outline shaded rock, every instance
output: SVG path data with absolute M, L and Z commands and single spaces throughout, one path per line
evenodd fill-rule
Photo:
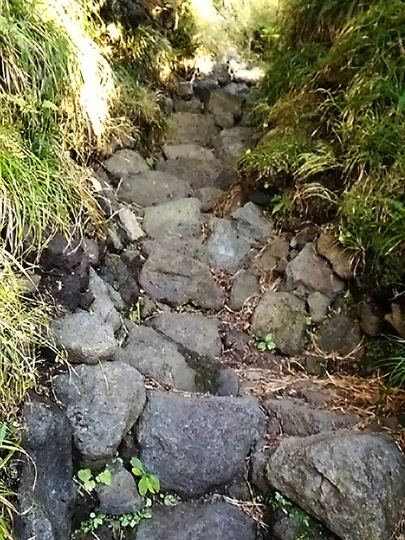
M 274 487 L 325 524 L 328 528 L 342 538 L 349 540 L 384 540 L 391 537 L 400 518 L 405 501 L 405 461 L 394 442 L 387 438 L 379 435 L 344 430 L 337 433 L 326 433 L 304 438 L 292 438 L 282 443 L 270 459 L 267 468 L 267 477 Z
M 239 380 L 237 375 L 235 371 L 231 368 L 227 366 L 220 366 L 217 371 L 214 382 L 213 389 L 213 393 L 218 396 L 232 396 L 236 397 L 239 393 Z
M 302 360 L 302 364 L 307 373 L 311 375 L 318 376 L 325 374 L 328 366 L 328 362 L 323 357 L 319 357 L 312 355 L 307 355 Z
M 140 225 L 137 218 L 133 212 L 127 207 L 120 209 L 118 216 L 120 224 L 124 231 L 130 243 L 138 240 L 144 236 L 145 234 Z
M 152 519 L 142 521 L 137 530 L 131 538 L 135 540 L 256 540 L 256 526 L 254 521 L 235 506 L 222 502 L 210 503 L 182 503 L 173 508 L 159 507 L 154 510 Z
M 151 206 L 187 197 L 191 192 L 190 184 L 186 181 L 175 177 L 167 173 L 159 171 L 148 171 L 135 175 L 131 175 L 124 178 L 120 184 L 117 195 L 123 201 L 129 204 L 135 204 L 144 207 Z
M 112 223 L 108 226 L 107 233 L 107 247 L 113 251 L 117 251 L 118 252 L 123 250 L 124 249 L 124 245 L 121 238 L 117 224 L 113 223 Z
M 383 318 L 380 311 L 378 307 L 367 301 L 361 301 L 358 306 L 358 315 L 361 328 L 364 333 L 370 336 L 375 337 L 381 332 L 382 328 Z
M 116 152 L 102 164 L 108 173 L 113 179 L 118 180 L 129 175 L 135 175 L 149 170 L 149 167 L 143 157 L 136 151 L 128 149 L 123 149 Z
M 319 323 L 323 321 L 326 316 L 331 302 L 329 298 L 320 292 L 316 291 L 308 296 L 307 301 L 310 312 L 311 318 L 314 323 Z
M 157 330 L 167 336 L 190 352 L 213 359 L 220 356 L 222 351 L 222 347 L 218 329 L 218 322 L 214 319 L 198 315 L 182 313 L 163 313 L 154 318 L 151 322 L 152 326 Z
M 213 153 L 210 149 L 197 145 L 193 144 L 189 144 L 171 145 L 165 144 L 167 145 L 163 145 L 163 153 L 167 160 L 175 160 L 179 158 L 187 158 L 191 160 L 208 161 L 213 161 L 216 159 Z
M 401 305 L 397 303 L 393 302 L 391 305 L 391 312 L 385 315 L 385 320 L 392 325 L 392 326 L 401 338 L 405 339 L 405 316 L 404 311 Z
M 119 293 L 125 304 L 129 306 L 137 302 L 139 295 L 139 290 L 137 282 L 134 276 L 136 277 L 140 270 L 141 262 L 132 265 L 131 272 L 129 266 L 123 261 L 126 257 L 126 252 L 124 252 L 121 257 L 116 254 L 108 254 L 105 256 L 100 269 L 100 276 L 115 290 Z
M 169 202 L 161 205 L 145 208 L 143 225 L 148 235 L 156 239 L 174 235 L 181 236 L 193 236 L 198 235 L 201 231 L 201 204 L 199 200 L 195 198 L 188 198 Z
M 361 334 L 359 325 L 352 318 L 347 311 L 344 310 L 339 313 L 335 313 L 331 318 L 325 321 L 319 328 L 317 340 L 319 347 L 324 351 L 331 354 L 333 353 L 341 355 L 347 355 L 357 348 L 361 341 Z
M 208 115 L 194 114 L 186 112 L 175 112 L 170 118 L 168 124 L 167 137 L 167 141 L 173 144 L 196 144 L 204 146 L 210 146 L 218 133 L 218 129 L 215 125 L 213 118 Z
M 190 397 L 152 392 L 139 425 L 138 440 L 141 450 L 141 459 L 147 468 L 159 476 L 164 490 L 173 490 L 184 496 L 194 496 L 203 494 L 214 488 L 226 485 L 244 470 L 245 460 L 250 451 L 262 436 L 265 420 L 257 400 L 249 398 L 215 397 Z
M 286 270 L 287 284 L 288 290 L 296 292 L 299 296 L 305 296 L 313 292 L 317 291 L 332 299 L 340 292 L 344 289 L 345 285 L 333 272 L 328 263 L 319 257 L 316 253 L 313 245 L 309 242 L 293 260 L 288 263 Z
M 115 332 L 121 327 L 121 319 L 116 309 L 113 301 L 111 297 L 109 287 L 97 274 L 92 267 L 90 270 L 90 278 L 89 289 L 94 297 L 94 301 L 91 305 L 91 313 L 103 323 L 112 327 Z
M 224 304 L 224 294 L 213 278 L 207 265 L 197 253 L 202 251 L 201 242 L 183 239 L 183 241 L 155 242 L 151 248 L 149 256 L 140 275 L 140 282 L 143 288 L 153 299 L 166 301 L 173 304 L 181 304 L 190 302 L 207 309 L 219 310 Z
M 188 182 L 193 190 L 209 186 L 215 186 L 220 183 L 219 178 L 224 168 L 224 165 L 222 161 L 216 158 L 202 161 L 200 158 L 184 157 L 179 157 L 176 159 L 170 159 L 160 162 L 156 168 L 157 170 L 171 175 Z
M 218 151 L 219 156 L 229 161 L 233 162 L 240 157 L 242 153 L 246 150 L 253 144 L 255 132 L 252 128 L 238 126 L 229 129 L 225 129 L 220 133 L 218 143 Z
M 53 378 L 56 396 L 61 403 L 73 427 L 75 445 L 81 453 L 84 460 L 92 461 L 109 458 L 113 456 L 125 434 L 132 428 L 142 411 L 146 398 L 143 379 L 139 372 L 129 365 L 119 362 L 113 362 L 95 366 L 79 365 L 70 373 L 62 373 Z
M 193 191 L 193 195 L 201 201 L 201 207 L 202 211 L 207 212 L 212 210 L 219 201 L 224 194 L 224 191 L 221 189 L 213 187 L 204 187 Z
M 230 83 L 226 85 L 224 89 L 227 93 L 240 98 L 244 102 L 251 92 L 251 91 L 247 85 L 243 83 L 230 82 Z
M 90 265 L 97 266 L 99 262 L 100 258 L 100 250 L 98 242 L 94 239 L 90 238 L 83 238 L 82 246 L 83 250 L 87 257 Z
M 190 368 L 174 343 L 165 338 L 153 329 L 146 326 L 134 326 L 129 332 L 128 338 L 122 348 L 118 349 L 115 356 L 115 360 L 119 360 L 127 363 L 139 370 L 144 375 L 149 376 L 164 384 L 168 384 L 179 390 L 193 392 L 197 390 L 194 370 Z
M 196 98 L 191 98 L 193 99 L 187 101 L 179 99 L 180 98 L 175 98 L 173 103 L 174 107 L 174 113 L 186 113 L 195 115 L 202 113 L 202 105 L 200 101 Z
M 271 517 L 270 533 L 273 540 L 297 540 L 301 539 L 312 540 L 337 540 L 337 537 L 328 531 L 319 523 L 314 519 L 307 515 L 305 521 L 303 519 L 304 516 L 297 515 L 293 512 L 287 514 L 282 510 L 277 510 Z
M 299 299 L 290 293 L 276 292 L 270 292 L 265 294 L 253 314 L 251 330 L 254 335 L 262 337 L 270 333 L 278 349 L 284 354 L 292 355 L 298 354 L 303 350 L 305 343 L 305 332 L 307 324 L 307 318 L 304 302 Z
M 50 328 L 55 340 L 56 345 L 61 348 L 66 349 L 70 361 L 75 362 L 81 362 L 91 364 L 95 364 L 102 360 L 107 360 L 112 358 L 115 352 L 117 345 L 115 340 L 113 327 L 108 323 L 102 321 L 101 319 L 86 312 L 77 312 L 55 320 L 51 322 Z
M 239 232 L 259 245 L 266 242 L 273 228 L 273 224 L 265 217 L 259 207 L 250 202 L 232 213 L 232 217 L 236 222 L 236 226 Z
M 211 227 L 211 234 L 206 244 L 207 252 L 210 263 L 215 269 L 222 270 L 230 273 L 234 273 L 243 266 L 244 263 L 248 260 L 252 246 L 254 242 L 249 238 L 240 233 L 235 225 L 232 221 L 225 219 L 213 218 L 210 223 Z
M 217 89 L 212 92 L 208 106 L 209 112 L 213 115 L 216 125 L 222 128 L 232 128 L 242 116 L 242 107 L 243 99 L 225 89 Z
M 194 94 L 194 91 L 192 82 L 188 81 L 183 81 L 178 84 L 177 89 L 177 95 L 178 95 L 180 99 L 188 100 L 192 98 Z
M 261 252 L 255 260 L 255 264 L 261 272 L 267 273 L 269 272 L 276 271 L 280 273 L 284 272 L 286 267 L 289 253 L 289 242 L 285 235 L 281 235 L 273 238 L 265 248 Z
M 285 398 L 281 399 L 271 399 L 266 401 L 264 405 L 271 420 L 276 420 L 272 424 L 276 433 L 283 433 L 286 435 L 304 437 L 310 435 L 314 435 L 322 432 L 331 431 L 353 427 L 361 421 L 360 416 L 349 414 L 345 414 L 312 408 L 306 405 L 297 403 L 291 399 Z
M 116 24 L 118 20 L 126 29 L 132 29 L 140 24 L 139 23 L 148 19 L 147 12 L 140 2 L 136 1 L 126 2 L 128 1 L 108 0 L 102 4 L 100 12 L 102 18 L 108 22 L 112 22 Z
M 174 111 L 174 100 L 168 96 L 161 94 L 160 93 L 157 97 L 157 101 L 161 109 L 166 116 L 171 115 Z
M 28 540 L 34 538 L 45 540 L 66 540 L 70 535 L 76 499 L 76 491 L 73 479 L 73 462 L 72 453 L 73 445 L 71 425 L 65 415 L 56 405 L 37 396 L 32 395 L 25 405 L 23 411 L 23 418 L 24 430 L 22 442 L 22 447 L 27 454 L 21 456 L 23 463 L 20 479 L 19 494 L 19 508 L 20 512 L 16 517 L 16 535 L 21 540 Z
M 111 472 L 111 481 L 110 485 L 106 485 L 99 483 L 96 487 L 96 492 L 99 502 L 99 507 L 101 512 L 115 515 L 119 515 L 127 513 L 134 513 L 140 510 L 144 505 L 143 499 L 139 495 L 134 477 L 130 472 L 126 470 L 119 458 L 108 465 L 107 469 Z
M 308 243 L 313 242 L 318 233 L 319 227 L 313 224 L 310 224 L 300 229 L 292 239 L 290 243 L 291 248 L 299 250 L 303 249 Z
M 352 275 L 352 267 L 351 258 L 348 252 L 343 249 L 343 246 L 339 245 L 333 236 L 325 232 L 323 232 L 318 239 L 317 244 L 317 252 L 323 257 L 328 260 L 336 274 L 343 279 L 349 279 Z
M 257 275 L 251 270 L 246 270 L 237 275 L 231 290 L 230 303 L 231 309 L 237 311 L 243 308 L 244 305 L 247 300 L 260 292 L 260 284 Z

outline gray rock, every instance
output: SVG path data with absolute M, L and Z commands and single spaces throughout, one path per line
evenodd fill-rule
M 246 458 L 263 433 L 265 418 L 256 399 L 248 398 L 218 397 L 192 397 L 152 392 L 139 425 L 138 440 L 141 450 L 141 459 L 148 469 L 158 475 L 165 490 L 173 490 L 184 496 L 192 496 L 201 495 L 217 487 L 226 485 L 243 472 Z
M 317 253 L 328 260 L 336 274 L 344 279 L 350 278 L 353 274 L 352 267 L 352 261 L 349 253 L 345 251 L 342 245 L 339 245 L 335 238 L 330 234 L 326 232 L 323 232 L 318 239 L 317 244 Z
M 105 324 L 112 327 L 115 332 L 121 327 L 121 319 L 116 309 L 111 295 L 109 286 L 98 275 L 93 268 L 90 268 L 89 285 L 89 289 L 95 298 L 91 306 L 92 314 Z
M 139 495 L 134 477 L 130 472 L 125 469 L 120 460 L 117 459 L 108 465 L 107 469 L 111 472 L 111 481 L 110 485 L 106 485 L 98 483 L 96 487 L 96 492 L 99 502 L 99 507 L 101 512 L 115 515 L 119 515 L 127 513 L 134 513 L 143 508 L 144 504 L 143 500 Z
M 243 83 L 239 83 L 231 82 L 225 86 L 224 89 L 227 93 L 240 98 L 244 102 L 249 95 L 251 91 L 247 85 Z
M 151 324 L 157 330 L 170 338 L 190 352 L 213 359 L 220 356 L 222 351 L 222 347 L 218 329 L 218 322 L 214 319 L 205 317 L 201 315 L 174 313 L 163 313 L 152 320 Z
M 124 207 L 119 210 L 118 215 L 119 220 L 122 227 L 127 237 L 130 242 L 134 242 L 145 236 L 145 234 L 140 225 L 138 220 L 136 216 L 128 207 Z
M 271 239 L 268 245 L 263 250 L 255 260 L 255 265 L 262 273 L 267 273 L 275 271 L 281 273 L 285 271 L 289 254 L 289 242 L 285 235 L 280 235 Z
M 218 368 L 215 376 L 214 385 L 214 394 L 218 396 L 232 396 L 236 397 L 239 393 L 239 380 L 238 376 L 235 371 L 231 368 L 227 366 L 222 366 Z
M 216 159 L 213 153 L 210 149 L 197 145 L 193 144 L 189 144 L 171 145 L 165 144 L 167 145 L 163 145 L 163 152 L 167 160 L 175 160 L 178 158 L 189 158 L 190 160 L 209 161 L 213 161 Z
M 304 302 L 299 299 L 290 293 L 276 292 L 269 292 L 264 295 L 256 309 L 253 315 L 251 330 L 256 336 L 264 336 L 270 333 L 278 349 L 283 353 L 289 355 L 299 354 L 303 350 L 305 343 L 305 332 L 307 324 L 307 318 Z
M 195 114 L 186 112 L 175 112 L 170 118 L 168 124 L 167 137 L 167 141 L 173 144 L 197 144 L 203 146 L 211 146 L 218 132 L 218 129 L 215 125 L 213 118 L 208 115 Z
M 250 147 L 254 141 L 254 129 L 246 127 L 237 126 L 229 129 L 225 129 L 220 133 L 218 143 L 217 142 L 219 156 L 229 161 L 234 162 L 240 157 L 242 153 Z
M 257 275 L 251 270 L 246 270 L 237 275 L 231 290 L 230 303 L 231 309 L 237 311 L 242 309 L 246 301 L 260 292 L 260 284 Z
M 348 355 L 358 347 L 361 341 L 361 333 L 359 325 L 353 319 L 347 311 L 343 311 L 336 313 L 322 324 L 319 329 L 317 341 L 320 348 L 324 351 L 331 354 Z
M 256 540 L 256 526 L 254 520 L 234 506 L 223 502 L 217 502 L 212 504 L 206 503 L 182 503 L 173 508 L 163 507 L 157 507 L 151 520 L 143 520 L 131 538 L 135 540 Z
M 183 81 L 178 84 L 177 91 L 177 95 L 178 95 L 180 99 L 188 100 L 192 98 L 194 94 L 194 91 L 192 82 L 187 81 Z
M 191 98 L 193 99 L 186 101 L 178 98 L 174 98 L 174 113 L 186 113 L 195 115 L 202 113 L 202 105 L 200 101 L 196 98 Z
M 87 312 L 76 312 L 76 313 L 64 316 L 51 322 L 50 329 L 55 339 L 56 346 L 66 349 L 70 361 L 75 362 L 81 362 L 91 364 L 95 364 L 102 360 L 111 359 L 115 352 L 117 345 L 115 340 L 113 327 L 108 323 L 104 322 L 99 318 Z
M 404 458 L 392 440 L 380 435 L 344 430 L 337 433 L 326 433 L 304 438 L 292 438 L 282 443 L 270 459 L 267 468 L 267 477 L 274 487 L 322 522 L 333 532 L 346 540 L 385 540 L 391 537 L 400 519 L 405 502 L 405 463 Z
M 321 323 L 325 318 L 327 314 L 331 301 L 327 296 L 317 291 L 308 296 L 307 301 L 310 313 L 311 318 L 314 323 Z
M 266 401 L 264 405 L 271 420 L 275 420 L 272 424 L 276 429 L 276 433 L 282 433 L 286 435 L 304 437 L 310 435 L 314 435 L 322 432 L 331 431 L 353 427 L 362 420 L 359 416 L 351 414 L 345 414 L 319 409 L 315 409 L 303 404 L 297 403 L 293 399 L 284 398 L 280 399 L 271 399 Z
M 100 251 L 98 243 L 95 239 L 89 238 L 83 238 L 83 244 L 82 244 L 84 252 L 87 255 L 90 265 L 97 266 L 99 262 L 100 258 Z
M 143 379 L 139 372 L 131 366 L 120 362 L 113 362 L 93 366 L 87 365 L 79 365 L 70 373 L 63 373 L 54 377 L 55 394 L 62 405 L 73 427 L 75 445 L 81 453 L 84 460 L 93 461 L 111 458 L 116 451 L 123 437 L 134 425 L 142 411 L 146 398 Z
M 215 186 L 220 183 L 219 178 L 224 168 L 224 165 L 222 161 L 216 158 L 203 161 L 200 159 L 189 157 L 179 157 L 176 159 L 170 159 L 161 162 L 156 166 L 157 171 L 166 173 L 188 182 L 193 190 L 209 186 Z
M 212 210 L 224 195 L 224 191 L 221 189 L 213 187 L 204 187 L 193 191 L 193 195 L 201 201 L 201 208 L 203 212 L 208 212 Z
M 337 540 L 337 537 L 331 533 L 311 516 L 307 515 L 304 523 L 303 519 L 304 515 L 299 515 L 298 513 L 292 512 L 286 514 L 284 510 L 278 510 L 272 515 L 270 528 L 270 532 L 272 540 L 297 540 L 301 539 L 312 540 Z
M 182 304 L 190 302 L 207 309 L 219 310 L 224 305 L 224 294 L 213 278 L 207 265 L 201 258 L 198 253 L 202 248 L 200 241 L 180 240 L 161 243 L 155 242 L 140 275 L 140 282 L 143 288 L 153 299 L 166 301 L 172 304 Z
M 135 175 L 131 175 L 124 178 L 120 184 L 118 191 L 118 197 L 123 201 L 129 204 L 135 204 L 144 207 L 162 204 L 171 200 L 181 199 L 186 197 L 190 194 L 191 190 L 190 184 L 186 181 L 160 171 L 148 171 Z
M 32 395 L 25 405 L 23 411 L 23 419 L 24 429 L 22 441 L 22 447 L 27 455 L 20 455 L 23 462 L 20 474 L 19 499 L 19 507 L 20 513 L 16 515 L 16 535 L 21 540 L 28 540 L 32 538 L 37 538 L 43 540 L 64 540 L 70 536 L 74 510 L 76 501 L 76 491 L 73 479 L 73 460 L 72 455 L 73 445 L 71 425 L 65 415 L 56 405 L 37 396 Z
M 248 238 L 252 239 L 255 243 L 260 244 L 266 242 L 272 231 L 273 225 L 263 214 L 259 207 L 250 202 L 233 212 L 232 217 L 237 223 L 237 228 L 239 232 Z
M 209 112 L 213 115 L 216 125 L 222 128 L 232 128 L 242 116 L 242 107 L 243 99 L 229 92 L 225 89 L 217 89 L 212 92 L 208 106 Z
M 167 384 L 179 390 L 191 392 L 196 391 L 195 372 L 190 368 L 174 343 L 165 338 L 153 329 L 146 326 L 134 326 L 130 331 L 126 342 L 122 348 L 117 350 L 115 358 L 131 365 L 137 369 L 143 374 L 151 377 L 162 383 Z
M 288 263 L 286 271 L 287 283 L 288 290 L 293 291 L 303 297 L 313 292 L 317 291 L 332 299 L 340 292 L 344 289 L 345 285 L 343 281 L 336 276 L 327 262 L 319 257 L 316 252 L 313 244 L 309 242 L 293 260 Z
M 128 149 L 119 150 L 103 163 L 104 166 L 107 171 L 113 178 L 118 179 L 122 178 L 126 176 L 141 173 L 149 170 L 149 167 L 143 157 L 136 151 Z
M 197 236 L 201 231 L 201 204 L 199 200 L 195 198 L 186 198 L 166 203 L 161 205 L 145 208 L 143 225 L 148 235 L 156 239 L 160 239 L 166 236 Z
M 363 301 L 358 304 L 358 311 L 357 309 L 360 324 L 362 331 L 369 336 L 375 337 L 381 332 L 383 324 L 384 319 L 381 308 L 379 308 L 375 305 L 370 302 Z
M 210 264 L 217 270 L 223 270 L 230 273 L 234 273 L 241 268 L 248 259 L 254 242 L 239 232 L 234 222 L 227 219 L 212 218 L 210 223 L 211 227 L 211 234 L 206 244 Z

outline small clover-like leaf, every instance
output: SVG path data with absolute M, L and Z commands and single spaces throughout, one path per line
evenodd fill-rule
M 150 491 L 155 494 L 159 493 L 160 489 L 160 482 L 157 476 L 152 474 L 149 474 L 148 477 L 150 487 Z
M 259 342 L 257 346 L 258 349 L 262 351 L 266 350 L 267 344 L 264 342 Z
M 147 476 L 143 476 L 140 480 L 138 484 L 138 489 L 141 496 L 143 497 L 148 493 L 150 485 L 149 487 L 148 477 Z
M 130 462 L 132 466 L 132 473 L 136 476 L 142 476 L 146 473 L 145 472 L 142 462 L 137 458 L 133 457 L 130 461 Z
M 96 481 L 105 485 L 111 485 L 112 477 L 111 472 L 107 469 L 97 475 L 96 480 Z
M 94 489 L 96 484 L 93 478 L 93 475 L 90 469 L 81 469 L 83 470 L 79 470 L 78 475 L 79 480 L 81 481 L 86 491 L 90 492 Z

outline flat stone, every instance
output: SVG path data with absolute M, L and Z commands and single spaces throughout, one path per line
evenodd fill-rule
M 141 173 L 149 170 L 149 167 L 143 157 L 136 151 L 128 149 L 121 149 L 116 152 L 108 159 L 103 164 L 104 167 L 113 178 L 122 178 L 129 175 Z
M 269 244 L 264 248 L 255 260 L 255 266 L 262 272 L 266 273 L 275 271 L 280 273 L 284 272 L 287 264 L 289 252 L 289 243 L 287 238 L 283 235 L 279 235 L 270 240 Z
M 178 395 L 152 392 L 139 425 L 138 440 L 141 451 L 141 459 L 147 469 L 158 475 L 164 490 L 172 490 L 184 496 L 198 496 L 229 483 L 237 476 L 243 473 L 247 456 L 263 434 L 265 419 L 257 400 L 250 398 L 216 397 L 187 397 Z
M 286 269 L 287 287 L 289 291 L 293 291 L 300 296 L 304 297 L 313 292 L 317 291 L 332 299 L 336 297 L 338 293 L 344 290 L 345 286 L 344 282 L 334 274 L 329 264 L 318 256 L 312 243 L 308 243 L 293 260 L 289 262 Z
M 195 198 L 186 198 L 173 201 L 160 205 L 145 208 L 143 225 L 148 235 L 156 239 L 173 236 L 195 236 L 201 233 L 201 204 L 199 200 Z
M 264 406 L 266 409 L 270 419 L 276 422 L 272 422 L 273 428 L 277 426 L 276 433 L 282 433 L 286 435 L 303 437 L 329 431 L 335 431 L 341 429 L 353 427 L 362 421 L 359 416 L 351 414 L 345 414 L 319 409 L 315 409 L 303 404 L 297 403 L 293 399 L 284 398 L 280 399 L 272 399 L 265 401 Z
M 256 540 L 256 526 L 254 521 L 243 512 L 233 505 L 222 502 L 216 502 L 212 504 L 206 503 L 181 503 L 175 507 L 158 506 L 154 511 L 151 520 L 143 520 L 130 540 Z
M 392 536 L 401 517 L 405 501 L 405 460 L 393 441 L 384 436 L 347 430 L 337 431 L 301 438 L 292 438 L 282 442 L 274 454 L 270 457 L 267 468 L 267 477 L 272 486 L 322 522 L 334 533 L 347 540 L 386 540 Z
M 135 513 L 143 508 L 144 502 L 139 494 L 134 477 L 129 471 L 127 471 L 119 459 L 117 459 L 108 464 L 107 469 L 111 474 L 111 483 L 108 485 L 98 483 L 96 487 L 96 492 L 99 503 L 99 510 L 103 513 L 115 515 L 121 515 L 127 513 Z
M 307 318 L 304 302 L 299 299 L 290 293 L 276 292 L 269 292 L 264 295 L 253 314 L 251 330 L 255 336 L 263 337 L 270 333 L 277 347 L 283 354 L 292 355 L 299 354 L 303 349 L 305 345 L 305 332 L 307 324 Z
M 121 225 L 125 232 L 130 242 L 134 242 L 145 236 L 145 234 L 140 225 L 138 219 L 134 213 L 127 207 L 119 209 L 121 210 L 118 213 L 118 217 Z
M 170 159 L 160 162 L 156 168 L 157 170 L 171 175 L 188 182 L 193 190 L 209 186 L 215 186 L 220 183 L 218 179 L 224 168 L 224 165 L 222 161 L 216 158 L 203 161 L 199 158 L 185 157 L 179 157 L 175 159 Z
M 211 146 L 218 132 L 218 129 L 215 125 L 213 118 L 208 115 L 195 114 L 186 112 L 176 112 L 169 118 L 167 133 L 167 142 L 174 144 L 197 144 L 203 146 Z
M 214 319 L 205 317 L 201 315 L 196 315 L 177 313 L 162 313 L 153 319 L 151 323 L 155 329 L 167 336 L 190 352 L 213 359 L 220 356 L 222 351 L 222 347 L 218 329 L 218 322 Z
M 258 277 L 252 270 L 246 270 L 237 275 L 231 290 L 230 303 L 231 309 L 238 311 L 242 309 L 248 299 L 256 295 L 260 292 L 260 285 Z
M 359 325 L 352 318 L 347 311 L 344 310 L 339 313 L 334 314 L 331 318 L 327 320 L 320 326 L 317 340 L 319 347 L 324 351 L 331 354 L 333 353 L 345 356 L 351 353 L 358 347 L 361 342 L 361 333 Z
M 317 291 L 308 296 L 307 301 L 309 307 L 310 313 L 311 318 L 314 323 L 321 323 L 325 318 L 327 314 L 331 301 L 327 296 Z
M 91 364 L 95 364 L 103 360 L 107 360 L 112 358 L 115 352 L 117 345 L 115 340 L 113 327 L 108 323 L 104 322 L 99 318 L 87 312 L 77 312 L 55 320 L 50 323 L 50 329 L 55 339 L 56 346 L 66 349 L 70 361 L 75 362 L 81 362 Z
M 208 161 L 213 161 L 216 159 L 213 153 L 210 149 L 197 145 L 193 144 L 184 144 L 176 145 L 165 144 L 163 147 L 163 153 L 167 160 L 175 160 L 179 158 L 187 158 L 191 160 Z
M 175 344 L 157 332 L 152 328 L 145 326 L 134 326 L 130 331 L 124 346 L 116 351 L 115 359 L 129 364 L 134 367 L 145 376 L 149 376 L 162 383 L 182 391 L 193 392 L 197 390 L 195 379 L 196 375 L 193 369 L 188 366 L 184 358 Z
M 120 184 L 117 196 L 123 201 L 129 204 L 135 204 L 142 207 L 146 207 L 165 203 L 174 200 L 185 198 L 190 194 L 191 190 L 190 184 L 186 181 L 160 171 L 148 171 L 141 173 L 125 177 Z
M 259 245 L 265 243 L 273 230 L 273 225 L 263 214 L 260 208 L 253 203 L 249 202 L 232 213 L 232 218 L 236 221 L 236 225 L 239 232 Z
M 53 380 L 56 395 L 72 424 L 75 444 L 85 461 L 94 461 L 111 458 L 115 453 L 125 434 L 132 428 L 141 413 L 145 403 L 146 397 L 143 379 L 139 372 L 130 365 L 118 361 L 111 363 L 107 363 L 92 366 L 88 365 L 82 365 L 76 366 L 74 371 L 57 375 Z
M 109 287 L 95 271 L 92 267 L 90 271 L 89 291 L 94 295 L 94 300 L 90 308 L 92 313 L 95 317 L 99 318 L 101 322 L 111 326 L 114 331 L 117 331 L 121 326 L 121 319 L 115 307 L 113 300 L 111 296 Z
M 249 258 L 254 242 L 239 232 L 234 222 L 227 219 L 212 218 L 210 223 L 211 227 L 211 234 L 206 244 L 208 257 L 211 265 L 218 270 L 223 270 L 232 274 L 238 271 Z
M 353 273 L 352 268 L 352 262 L 349 253 L 343 249 L 343 246 L 339 245 L 334 237 L 330 234 L 324 232 L 319 236 L 317 243 L 317 253 L 328 260 L 336 274 L 342 278 L 347 279 L 351 277 Z
M 242 107 L 243 99 L 236 95 L 227 91 L 226 89 L 216 89 L 211 94 L 208 109 L 213 116 L 215 121 L 215 124 L 221 128 L 232 128 L 242 116 Z
M 165 301 L 171 304 L 183 304 L 189 302 L 207 309 L 220 310 L 224 303 L 224 294 L 212 276 L 208 266 L 197 254 L 203 249 L 201 243 L 197 241 L 191 242 L 184 238 L 183 241 L 155 242 L 140 275 L 140 282 L 142 287 L 153 299 Z
M 31 395 L 23 408 L 23 420 L 24 428 L 22 442 L 22 447 L 26 453 L 20 455 L 22 465 L 19 476 L 19 488 L 18 492 L 19 508 L 19 513 L 15 515 L 16 520 L 15 529 L 16 537 L 22 540 L 33 538 L 44 540 L 64 540 L 70 536 L 76 500 L 76 490 L 73 478 L 73 448 L 72 429 L 69 421 L 63 412 L 54 404 L 38 396 Z

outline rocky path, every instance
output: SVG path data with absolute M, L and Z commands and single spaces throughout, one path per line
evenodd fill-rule
M 256 141 L 257 131 L 244 104 L 250 88 L 244 83 L 219 78 L 208 81 L 212 95 L 205 115 L 190 83 L 182 83 L 174 100 L 165 101 L 170 112 L 168 136 L 160 159 L 152 168 L 134 149 L 120 149 L 104 163 L 93 179 L 109 224 L 106 244 L 86 238 L 82 245 L 70 246 L 57 237 L 43 256 L 41 285 L 53 294 L 64 310 L 51 326 L 59 347 L 67 350 L 71 367 L 54 372 L 52 401 L 33 395 L 24 408 L 24 447 L 32 458 L 25 461 L 20 490 L 22 515 L 18 521 L 18 539 L 65 540 L 93 513 L 116 518 L 141 512 L 146 500 L 139 495 L 129 461 L 138 456 L 145 470 L 158 476 L 162 493 L 175 493 L 179 498 L 173 507 L 154 501 L 151 519 L 142 519 L 138 527 L 122 526 L 118 531 L 101 524 L 75 538 L 154 540 L 301 540 L 341 538 L 347 540 L 387 540 L 395 532 L 405 501 L 405 460 L 393 441 L 380 430 L 363 429 L 364 418 L 335 405 L 335 395 L 318 381 L 327 367 L 354 357 L 363 335 L 344 297 L 351 270 L 349 261 L 327 234 L 310 225 L 292 234 L 277 231 L 266 210 L 255 203 L 265 201 L 265 194 L 256 193 L 221 219 L 212 211 L 237 178 L 235 162 L 240 153 Z M 76 477 L 82 469 L 111 472 L 110 482 L 78 496 Z M 362 321 L 363 328 L 370 329 L 372 316 Z M 299 366 L 301 377 L 290 370 L 293 365 Z

